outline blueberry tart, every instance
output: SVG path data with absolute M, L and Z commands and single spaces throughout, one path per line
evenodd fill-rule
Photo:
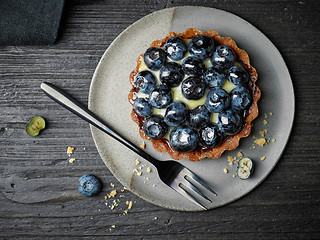
M 190 28 L 182 33 L 169 33 L 164 39 L 154 41 L 147 50 L 138 57 L 136 68 L 130 73 L 130 81 L 132 88 L 128 96 L 129 101 L 133 107 L 131 114 L 131 118 L 139 127 L 140 136 L 151 141 L 156 151 L 163 152 L 168 152 L 172 158 L 178 160 L 186 158 L 192 161 L 199 161 L 206 157 L 214 159 L 219 158 L 224 151 L 238 148 L 240 138 L 247 137 L 251 132 L 252 122 L 258 115 L 258 108 L 257 103 L 261 95 L 260 90 L 256 84 L 258 75 L 255 69 L 251 66 L 248 54 L 237 46 L 235 42 L 229 37 L 222 37 L 215 31 L 200 31 L 194 28 Z

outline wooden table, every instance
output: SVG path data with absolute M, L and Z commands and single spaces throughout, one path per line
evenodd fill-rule
M 60 37 L 56 44 L 49 46 L 8 46 L 0 48 L 0 186 L 0 239 L 191 239 L 320 239 L 320 213 L 319 203 L 320 183 L 319 144 L 320 122 L 319 36 L 320 28 L 319 13 L 320 5 L 318 1 L 261 1 L 236 1 L 194 1 L 190 0 L 158 1 L 67 1 Z M 127 190 L 121 192 L 122 188 L 101 160 L 94 144 L 88 124 L 67 111 L 44 95 L 39 87 L 41 82 L 50 81 L 61 87 L 83 103 L 87 103 L 91 78 L 101 56 L 112 41 L 127 27 L 142 17 L 157 10 L 180 5 L 196 5 L 218 8 L 236 14 L 250 22 L 269 37 L 284 57 L 290 72 L 295 90 L 296 110 L 294 125 L 289 142 L 278 164 L 264 182 L 243 198 L 225 206 L 205 212 L 178 212 L 161 208 L 144 201 Z M 96 197 L 87 198 L 77 194 L 77 179 L 87 172 L 99 176 L 104 184 L 103 191 Z M 35 115 L 42 115 L 47 121 L 47 127 L 38 137 L 30 137 L 24 132 L 27 121 Z M 106 200 L 105 196 L 113 189 L 118 190 L 117 205 L 112 209 L 113 199 Z M 74 162 L 70 164 L 67 152 L 68 145 L 74 147 Z M 127 201 L 134 203 L 126 215 Z

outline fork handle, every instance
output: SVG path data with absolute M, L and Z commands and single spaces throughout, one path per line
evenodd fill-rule
M 121 135 L 110 128 L 99 118 L 92 112 L 86 107 L 78 102 L 62 90 L 50 83 L 44 82 L 41 84 L 41 88 L 47 96 L 48 96 L 52 99 L 67 109 L 83 119 L 91 124 L 109 135 L 133 151 L 142 157 L 146 159 L 152 163 L 156 165 L 157 160 L 147 153 L 128 140 L 121 136 Z

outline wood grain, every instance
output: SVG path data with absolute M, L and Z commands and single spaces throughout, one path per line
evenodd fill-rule
M 319 1 L 264 1 L 260 0 L 202 1 L 197 0 L 121 1 L 89 1 L 73 0 L 66 4 L 60 37 L 57 43 L 51 46 L 8 46 L 0 48 L 0 187 L 0 239 L 258 239 L 320 239 L 320 213 L 319 202 L 320 190 L 319 135 L 320 107 L 320 85 L 318 69 L 320 52 L 319 43 L 320 22 L 317 10 L 320 6 Z M 238 15 L 250 22 L 269 37 L 277 47 L 287 63 L 294 85 L 296 101 L 296 115 L 291 137 L 279 163 L 265 181 L 245 197 L 226 206 L 209 211 L 192 213 L 171 211 L 149 204 L 126 190 L 115 198 L 121 200 L 114 209 L 110 209 L 114 199 L 105 200 L 105 195 L 115 188 L 120 194 L 122 188 L 100 159 L 91 136 L 89 125 L 47 98 L 40 90 L 40 83 L 44 81 L 53 82 L 84 103 L 88 102 L 88 91 L 93 73 L 100 58 L 110 43 L 128 26 L 142 17 L 156 10 L 179 5 L 195 5 L 219 8 Z M 104 186 L 100 195 L 90 198 L 81 197 L 77 192 L 78 177 L 87 173 L 93 173 L 102 179 Z M 31 138 L 24 132 L 25 124 L 35 115 L 41 115 L 47 120 L 48 126 L 37 138 Z M 74 163 L 68 163 L 67 146 L 74 146 Z M 126 201 L 133 201 L 133 208 L 124 214 L 127 208 Z

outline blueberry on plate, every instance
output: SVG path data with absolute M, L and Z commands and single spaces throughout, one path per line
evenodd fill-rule
M 168 106 L 165 113 L 164 120 L 167 125 L 174 127 L 176 127 L 184 123 L 187 118 L 189 114 L 189 111 L 185 103 L 179 101 L 175 101 Z
M 102 186 L 101 182 L 96 176 L 89 174 L 88 175 L 84 175 L 78 179 L 78 190 L 80 194 L 90 197 L 90 196 L 97 195 L 101 190 Z
M 230 97 L 228 93 L 223 89 L 219 88 L 212 88 L 208 94 L 206 101 L 206 105 L 207 109 L 211 112 L 221 112 L 226 109 L 227 109 L 230 103 Z
M 162 83 L 167 85 L 170 87 L 175 87 L 179 85 L 183 79 L 184 77 L 184 72 L 182 68 L 182 66 L 177 63 L 173 62 L 167 62 L 169 63 L 165 63 L 164 66 L 161 67 L 160 72 L 160 79 Z
M 179 152 L 185 153 L 186 152 L 190 152 L 194 150 L 198 147 L 199 139 L 198 132 L 191 127 L 189 126 L 180 126 L 178 127 L 173 129 L 171 133 L 170 134 L 170 144 L 173 149 Z
M 218 121 L 218 125 L 221 132 L 227 135 L 233 135 L 237 133 L 241 130 L 242 124 L 242 118 L 239 112 L 232 109 L 229 109 L 220 113 L 219 112 Z
M 206 147 L 215 147 L 219 145 L 222 141 L 222 135 L 217 125 L 216 125 L 212 123 L 208 123 L 207 125 L 203 127 L 199 130 L 200 142 Z
M 228 69 L 227 73 L 227 77 L 230 82 L 236 85 L 243 85 L 248 82 L 249 78 L 249 76 L 246 70 L 241 66 L 232 66 L 232 67 Z
M 231 100 L 231 107 L 236 110 L 243 110 L 247 108 L 248 108 L 251 103 L 252 99 L 251 93 L 246 87 L 242 86 L 239 86 L 235 88 L 230 92 Z
M 208 87 L 211 88 L 221 88 L 224 84 L 226 79 L 226 75 L 220 71 L 214 68 L 215 67 L 210 67 L 209 70 L 208 68 L 204 74 L 204 78 L 206 82 Z
M 146 119 L 143 125 L 143 129 L 147 136 L 151 138 L 152 139 L 158 139 L 162 137 L 167 133 L 168 129 L 168 127 L 164 121 L 163 117 L 162 117 L 159 115 L 152 115 Z
M 187 46 L 184 41 L 180 37 L 176 36 L 168 39 L 165 46 L 165 50 L 169 58 L 175 61 L 178 61 L 182 59 L 185 55 L 187 51 Z
M 133 108 L 138 115 L 142 117 L 146 117 L 150 116 L 153 112 L 152 107 L 148 101 L 146 99 L 142 98 L 139 98 L 134 101 Z
M 150 94 L 149 98 L 149 102 L 153 107 L 161 109 L 162 108 L 166 108 L 172 101 L 172 94 L 171 89 L 169 86 L 165 85 L 158 85 L 154 87 Z
M 183 60 L 182 67 L 185 73 L 191 75 L 197 76 L 201 76 L 204 72 L 205 70 L 205 66 L 202 60 L 199 59 L 195 57 L 188 57 Z
M 214 50 L 214 42 L 212 38 L 208 36 L 204 35 L 198 35 L 193 38 L 189 44 L 189 50 L 190 54 L 200 59 L 204 59 L 210 57 Z
M 155 87 L 157 83 L 156 79 L 153 74 L 149 71 L 140 71 L 135 77 L 135 83 L 137 90 L 141 92 L 146 94 L 150 94 L 151 90 Z
M 184 97 L 190 100 L 197 100 L 203 97 L 205 93 L 206 88 L 206 84 L 205 83 L 201 78 L 195 76 L 191 76 L 187 78 L 181 83 L 181 90 Z
M 195 109 L 190 110 L 189 123 L 190 126 L 197 129 L 202 127 L 206 125 L 206 124 L 210 122 L 211 114 L 208 110 L 204 105 L 200 105 L 194 108 Z
M 236 56 L 233 50 L 228 46 L 224 45 L 217 46 L 212 56 L 211 61 L 213 66 L 218 69 L 227 69 L 232 66 L 236 59 Z
M 144 57 L 144 61 L 148 68 L 152 70 L 158 70 L 163 66 L 166 61 L 166 52 L 162 49 L 153 47 L 149 47 L 144 54 L 143 59 Z

